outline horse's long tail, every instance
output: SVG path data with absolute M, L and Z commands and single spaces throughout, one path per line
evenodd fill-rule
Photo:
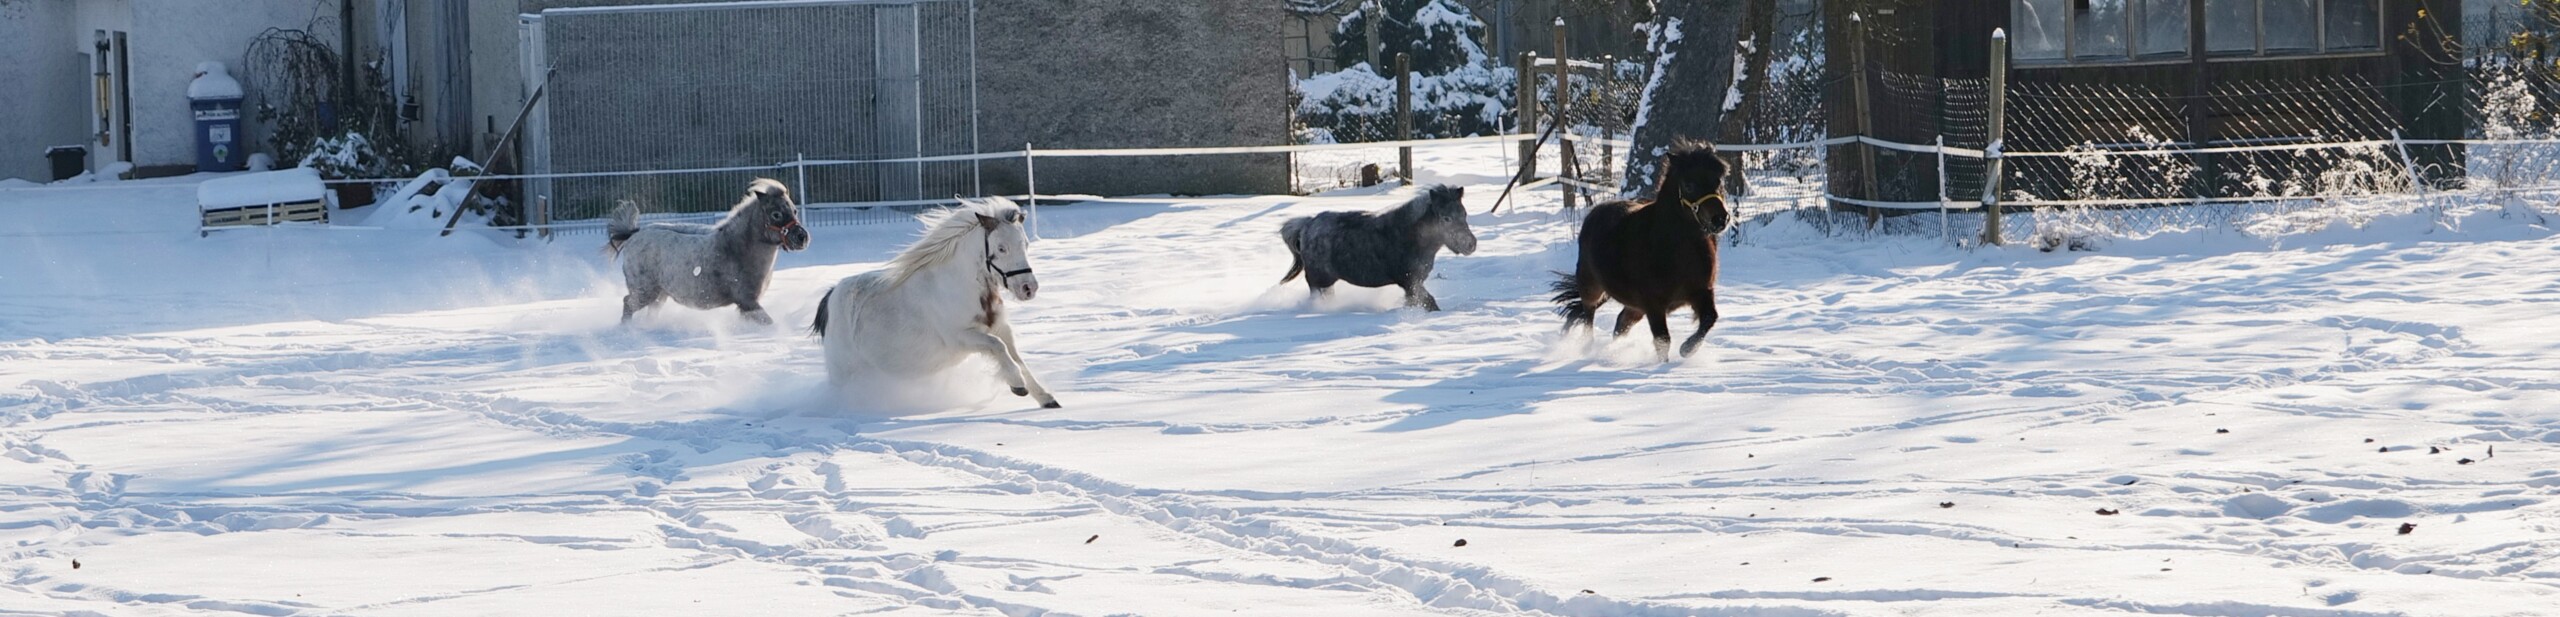
M 1292 257 L 1292 264 L 1290 269 L 1280 282 L 1286 283 L 1298 277 L 1304 271 L 1304 265 L 1299 243 L 1302 232 L 1310 219 L 1302 217 L 1287 221 L 1283 225 L 1280 233 L 1284 244 L 1290 252 Z
M 810 331 L 812 336 L 823 336 L 826 330 L 829 313 L 828 309 L 829 301 L 836 291 L 831 287 L 823 293 L 817 307 L 816 313 Z
M 1555 271 L 1558 279 L 1549 286 L 1555 293 L 1550 300 L 1558 305 L 1556 312 L 1566 318 L 1566 327 L 1570 328 L 1576 325 L 1588 325 L 1592 323 L 1597 309 L 1584 295 L 1582 283 L 1578 274 Z

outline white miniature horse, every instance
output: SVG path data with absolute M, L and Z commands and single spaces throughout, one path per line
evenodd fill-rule
M 881 269 L 842 279 L 821 300 L 811 329 L 821 337 L 831 382 L 842 385 L 867 372 L 910 377 L 946 370 L 973 353 L 986 355 L 998 363 L 998 374 L 1017 396 L 1033 396 L 1045 409 L 1061 406 L 1024 366 L 997 290 L 1001 286 L 1022 302 L 1032 299 L 1039 286 L 1029 263 L 1022 208 L 1005 198 L 995 197 L 978 200 L 964 199 L 961 207 L 938 210 L 919 217 L 926 226 L 925 234 Z

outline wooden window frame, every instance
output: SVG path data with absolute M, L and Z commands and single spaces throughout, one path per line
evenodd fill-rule
M 2145 57 L 2135 36 L 2139 25 L 2136 7 L 2149 7 L 2148 3 L 2137 0 L 2124 0 L 2125 54 L 2121 57 L 2083 57 L 2078 54 L 2077 36 L 2080 23 L 2075 4 L 2090 0 L 2062 0 L 2062 53 L 2059 59 L 2023 59 L 2012 64 L 2018 68 L 2054 68 L 2080 66 L 2138 66 L 2193 63 L 2193 41 L 2207 35 L 2207 24 L 2189 20 L 2190 50 L 2173 56 L 2161 55 Z M 2369 57 L 2386 55 L 2385 46 L 2390 0 L 2372 0 L 2376 47 L 2334 51 L 2329 48 L 2329 0 L 2311 0 L 2314 44 L 2312 52 L 2269 54 L 2266 45 L 2266 0 L 2250 0 L 2257 9 L 2254 49 L 2250 52 L 2207 53 L 2207 62 L 2235 62 L 2292 59 Z M 2016 4 L 2010 4 L 2012 22 L 2017 19 Z M 2188 0 L 2189 5 L 2206 0 Z

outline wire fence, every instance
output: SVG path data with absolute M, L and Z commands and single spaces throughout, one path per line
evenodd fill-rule
M 2014 80 L 1996 92 L 1989 81 L 1896 73 L 1868 65 L 1876 116 L 1897 118 L 1865 135 L 1838 133 L 1833 106 L 1843 72 L 1821 70 L 1819 26 L 1793 43 L 1770 42 L 1777 60 L 1743 77 L 1716 148 L 1730 156 L 1745 181 L 1731 184 L 1742 218 L 1789 210 L 1816 213 L 1827 229 L 1848 233 L 1912 233 L 1978 238 L 1992 161 L 2000 162 L 1996 200 L 2025 238 L 2059 247 L 2086 233 L 2124 234 L 2233 224 L 2244 218 L 2283 220 L 2324 213 L 2406 211 L 2467 203 L 2518 204 L 2541 212 L 2560 197 L 2560 80 L 2546 49 L 2477 44 L 2447 56 L 2437 78 L 2382 83 L 2356 75 L 2314 75 L 2219 82 L 2197 92 L 2171 92 L 2140 84 Z M 1202 157 L 1289 153 L 1296 192 L 1311 193 L 1393 179 L 1401 172 L 1465 182 L 1501 181 L 1483 174 L 1492 167 L 1524 180 L 1523 168 L 1572 173 L 1548 184 L 1584 197 L 1612 197 L 1627 159 L 1629 130 L 1649 62 L 1589 57 L 1566 60 L 1559 80 L 1553 58 L 1521 75 L 1526 101 L 1503 125 L 1506 134 L 1394 142 L 1207 148 L 961 150 L 946 154 L 825 158 L 772 154 L 724 159 L 729 165 L 485 176 L 540 181 L 683 181 L 714 187 L 686 207 L 708 220 L 737 199 L 750 177 L 775 177 L 797 188 L 813 225 L 903 222 L 918 211 L 953 202 L 933 194 L 838 191 L 837 182 L 872 183 L 892 169 L 946 168 L 1028 178 L 1025 201 L 1058 199 L 1039 192 L 1036 170 L 1042 160 L 1133 156 Z M 1396 168 L 1400 148 L 1498 144 L 1455 161 L 1423 157 L 1415 166 L 1450 165 L 1441 175 Z M 1540 126 L 1518 122 L 1521 113 L 1563 124 L 1534 160 L 1520 160 L 1511 146 L 1532 138 Z M 2525 34 L 2550 30 L 2543 23 L 2465 25 L 2465 40 L 2520 41 L 2530 37 L 2480 34 L 2502 28 Z M 601 231 L 600 211 L 578 211 L 541 230 L 574 234 Z M 2005 132 L 1993 139 L 1989 109 L 1994 96 L 2006 102 Z M 2219 123 L 2213 140 L 2192 140 L 2199 117 Z M 2457 127 L 2412 125 L 2427 113 L 2453 119 Z M 1876 157 L 1872 166 L 1838 166 L 1852 152 Z M 1565 102 L 1560 119 L 1549 112 L 1561 86 Z

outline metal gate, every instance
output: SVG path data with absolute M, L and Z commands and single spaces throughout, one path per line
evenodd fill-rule
M 707 212 L 727 209 L 754 177 L 772 177 L 794 185 L 803 204 L 907 202 L 982 194 L 976 162 L 853 162 L 977 153 L 974 0 L 781 0 L 768 2 L 677 4 L 552 9 L 520 18 L 527 88 L 545 92 L 525 130 L 526 172 L 551 176 L 526 183 L 527 200 L 554 220 L 601 218 L 621 199 L 637 200 L 648 212 Z

